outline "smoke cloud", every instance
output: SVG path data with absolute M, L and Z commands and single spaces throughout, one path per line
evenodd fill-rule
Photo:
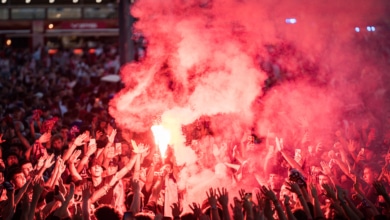
M 212 141 L 207 145 L 217 144 L 241 137 L 251 127 L 258 136 L 264 136 L 270 131 L 290 142 L 307 131 L 316 141 L 332 140 L 332 132 L 341 127 L 340 122 L 347 116 L 352 120 L 374 113 L 383 118 L 389 107 L 384 105 L 387 92 L 387 77 L 382 74 L 387 64 L 384 55 L 389 55 L 389 51 L 380 51 L 383 45 L 373 42 L 382 42 L 378 37 L 384 26 L 377 25 L 388 15 L 389 1 L 366 1 L 360 0 L 344 1 L 222 0 L 174 0 L 170 1 L 138 0 L 131 8 L 132 14 L 140 19 L 135 25 L 135 30 L 140 30 L 148 41 L 146 57 L 140 62 L 128 64 L 122 68 L 122 76 L 125 86 L 110 103 L 110 112 L 117 120 L 118 126 L 138 132 L 148 131 L 157 117 L 161 117 L 161 123 L 172 132 L 172 142 L 179 165 L 184 166 L 181 175 L 180 187 L 192 195 L 205 195 L 204 190 L 216 183 L 231 183 L 231 177 L 215 177 L 215 167 L 197 166 L 204 163 L 191 148 L 185 145 L 185 138 L 182 133 L 182 126 L 190 124 L 204 115 L 211 117 L 211 125 L 215 133 Z M 365 30 L 368 25 L 377 26 L 376 33 Z M 201 202 L 202 198 L 194 196 L 191 201 Z M 231 154 L 232 146 L 228 146 L 227 154 Z M 357 26 L 360 32 L 354 31 Z M 259 150 L 258 155 L 265 153 Z

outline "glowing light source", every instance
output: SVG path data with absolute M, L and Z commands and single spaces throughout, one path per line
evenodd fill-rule
M 12 42 L 11 39 L 7 39 L 6 41 L 6 45 L 9 46 L 13 43 Z
M 358 32 L 360 32 L 360 28 L 359 27 L 355 27 L 355 31 Z
M 50 5 L 51 4 L 55 2 L 55 0 L 49 0 Z
M 50 55 L 53 55 L 57 53 L 57 49 L 49 49 L 48 52 Z
M 290 24 L 295 24 L 297 22 L 296 18 L 287 18 L 285 21 L 285 23 Z
M 32 1 L 30 0 L 25 0 L 25 3 L 28 4 Z
M 101 0 L 96 0 L 96 3 L 101 3 L 103 1 Z
M 377 29 L 373 26 L 368 26 L 366 27 L 367 31 L 372 32 L 373 32 Z
M 52 23 L 48 25 L 49 30 L 50 29 L 53 29 L 54 25 Z
M 78 0 L 73 0 L 73 3 L 78 3 Z
M 83 50 L 81 49 L 74 49 L 73 52 L 75 55 L 79 55 L 83 54 Z
M 8 0 L 1 0 L 1 3 L 5 4 L 7 1 Z
M 167 148 L 171 137 L 170 136 L 170 132 L 161 125 L 153 125 L 151 128 L 155 141 L 155 142 L 159 149 L 162 158 L 166 157 L 165 153 L 166 153 Z

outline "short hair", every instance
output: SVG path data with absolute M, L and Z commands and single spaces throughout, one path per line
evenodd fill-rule
M 21 167 L 26 164 L 31 163 L 33 165 L 31 161 L 29 160 L 21 160 L 23 161 L 19 162 L 20 167 Z
M 52 136 L 50 142 L 51 140 L 51 144 L 52 143 L 57 140 L 59 140 L 63 141 L 63 137 L 59 134 L 56 134 Z
M 8 181 L 12 180 L 15 175 L 21 173 L 23 173 L 22 168 L 18 165 L 13 165 L 9 167 L 6 177 L 7 182 Z
M 107 220 L 105 219 L 114 220 L 121 220 L 121 216 L 120 216 L 119 212 L 112 207 L 108 205 L 101 205 L 103 206 L 99 206 L 95 211 L 94 214 L 97 220 Z

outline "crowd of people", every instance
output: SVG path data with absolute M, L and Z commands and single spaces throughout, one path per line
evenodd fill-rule
M 389 194 L 390 168 L 390 130 L 383 126 L 379 128 L 368 122 L 335 131 L 332 145 L 328 146 L 310 136 L 310 132 L 306 132 L 291 146 L 286 146 L 283 138 L 274 136 L 258 137 L 252 133 L 243 132 L 241 140 L 216 139 L 213 118 L 203 118 L 184 129 L 188 144 L 201 159 L 203 167 L 218 170 L 215 164 L 224 165 L 223 176 L 229 176 L 234 184 L 226 184 L 230 187 L 211 188 L 204 193 L 202 203 L 188 201 L 191 212 L 183 212 L 183 200 L 185 192 L 177 186 L 180 171 L 171 147 L 163 159 L 150 140 L 135 139 L 133 133 L 116 128 L 114 119 L 108 113 L 108 102 L 122 86 L 118 83 L 100 81 L 102 76 L 118 73 L 119 67 L 116 49 L 108 47 L 92 54 L 76 55 L 66 50 L 60 50 L 52 56 L 41 47 L 33 52 L 6 49 L 0 53 L 0 87 L 1 91 L 0 108 L 1 115 L 0 136 L 1 149 L 0 154 L 0 214 L 2 219 L 172 219 L 226 220 L 297 219 L 390 219 L 390 198 Z M 246 186 L 236 193 L 231 190 Z

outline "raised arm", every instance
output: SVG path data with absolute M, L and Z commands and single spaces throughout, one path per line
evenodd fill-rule
M 323 213 L 321 209 L 321 205 L 319 200 L 317 191 L 316 187 L 312 184 L 310 184 L 311 194 L 314 201 L 314 219 L 323 219 L 325 218 Z
M 293 214 L 292 209 L 291 211 L 290 201 L 290 197 L 288 195 L 284 195 L 284 204 L 286 212 L 288 219 L 289 220 L 297 220 Z
M 338 200 L 340 201 L 340 205 L 341 205 L 344 211 L 350 220 L 351 219 L 359 219 L 358 213 L 357 215 L 349 206 L 345 198 L 344 192 L 343 191 L 340 186 L 336 186 Z
M 261 189 L 261 191 L 268 200 L 273 202 L 274 205 L 277 212 L 278 216 L 280 220 L 287 220 L 287 216 L 286 216 L 282 207 L 274 192 L 266 187 L 264 186 L 262 186 Z M 299 186 L 298 187 L 299 189 Z
M 206 193 L 208 200 L 208 202 L 211 207 L 211 220 L 220 220 L 220 219 L 217 206 L 217 202 L 216 193 L 214 189 L 212 188 L 210 188 Z
M 296 169 L 303 175 L 305 173 L 301 166 L 300 167 L 299 163 L 294 160 L 294 158 L 289 155 L 284 151 L 283 140 L 284 139 L 275 138 L 277 150 L 280 152 L 284 159 L 288 162 L 291 167 Z
M 297 183 L 291 182 L 286 182 L 286 183 L 289 187 L 288 189 L 292 192 L 296 194 L 306 214 L 308 218 L 309 219 L 313 219 L 309 208 L 306 200 L 303 195 L 302 191 Z
M 67 161 L 73 152 L 76 148 L 78 146 L 80 146 L 84 144 L 84 140 L 87 138 L 87 134 L 85 133 L 83 133 L 78 136 L 69 147 L 69 148 L 64 154 L 62 157 L 63 161 L 66 162 L 68 162 Z
M 81 154 L 81 150 L 75 150 L 72 154 L 68 160 L 68 166 L 72 179 L 73 180 L 75 181 L 82 180 L 82 178 L 78 171 L 76 170 L 75 163 L 76 163 L 78 159 L 77 159 Z
M 41 178 L 36 180 L 35 180 L 33 184 L 33 193 L 32 200 L 30 206 L 28 217 L 29 220 L 33 220 L 34 218 L 34 217 L 36 206 L 40 197 L 42 192 L 43 192 L 44 184 L 43 178 Z
M 222 189 L 218 188 L 217 189 L 217 198 L 219 203 L 222 207 L 223 215 L 223 220 L 230 220 L 229 210 L 228 206 L 229 198 L 227 189 L 223 187 Z

